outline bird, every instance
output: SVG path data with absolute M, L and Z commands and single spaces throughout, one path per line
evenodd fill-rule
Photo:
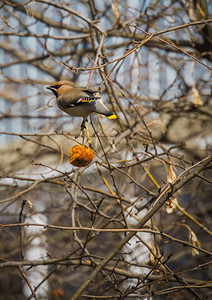
M 100 96 L 97 96 L 98 91 L 93 90 L 80 87 L 74 87 L 74 84 L 70 81 L 60 81 L 46 87 L 48 89 L 52 91 L 56 97 L 56 102 L 59 108 L 63 111 L 69 115 L 73 117 L 82 117 L 83 119 L 81 126 L 82 131 L 85 127 L 85 122 L 87 121 L 87 117 L 93 113 L 98 113 L 104 115 L 109 119 L 115 119 L 118 117 L 112 112 L 110 112 L 104 104 Z

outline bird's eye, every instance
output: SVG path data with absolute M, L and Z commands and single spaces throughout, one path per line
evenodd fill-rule
M 52 87 L 55 89 L 59 89 L 61 86 L 61 85 L 57 85 Z

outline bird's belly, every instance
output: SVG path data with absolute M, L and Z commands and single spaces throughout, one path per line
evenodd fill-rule
M 79 105 L 67 108 L 64 108 L 58 105 L 58 107 L 66 113 L 73 117 L 86 117 L 92 113 L 92 110 L 90 110 L 90 105 L 84 104 L 80 104 L 82 105 Z

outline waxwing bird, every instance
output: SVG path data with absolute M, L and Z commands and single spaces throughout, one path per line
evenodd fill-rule
M 55 94 L 58 107 L 63 111 L 73 117 L 83 117 L 83 121 L 81 125 L 81 129 L 85 129 L 85 122 L 88 116 L 93 113 L 98 113 L 104 115 L 109 119 L 113 119 L 117 118 L 115 114 L 109 111 L 103 103 L 100 96 L 95 95 L 99 92 L 93 90 L 76 87 L 74 87 L 72 82 L 66 81 L 60 81 L 50 86 L 45 87 L 51 90 Z

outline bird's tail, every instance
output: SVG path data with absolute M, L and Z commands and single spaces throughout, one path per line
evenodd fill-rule
M 115 114 L 111 113 L 110 114 L 105 116 L 109 119 L 116 119 L 117 117 Z

